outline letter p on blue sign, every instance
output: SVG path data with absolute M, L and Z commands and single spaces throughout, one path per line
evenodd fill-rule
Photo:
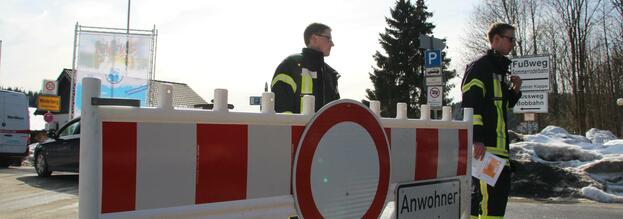
M 441 67 L 441 50 L 429 50 L 425 52 L 425 66 L 426 68 L 430 68 Z

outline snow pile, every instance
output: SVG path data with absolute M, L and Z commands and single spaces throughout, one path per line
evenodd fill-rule
M 571 161 L 575 160 L 584 161 L 590 161 L 601 158 L 599 154 L 591 151 L 585 150 L 578 146 L 572 145 L 540 144 L 534 146 L 534 151 L 537 156 L 544 160 L 549 161 Z
M 586 132 L 586 137 L 591 140 L 592 143 L 597 144 L 603 144 L 611 140 L 614 140 L 618 138 L 611 132 L 607 130 L 601 130 L 594 128 L 593 128 Z
M 515 170 L 513 182 L 513 188 L 515 195 L 524 195 L 534 197 L 558 197 L 562 196 L 575 197 L 586 197 L 597 201 L 610 203 L 614 202 L 623 203 L 623 140 L 617 139 L 611 132 L 593 128 L 587 132 L 585 136 L 569 134 L 565 129 L 554 126 L 548 126 L 539 133 L 534 135 L 523 135 L 523 141 L 511 144 L 510 153 Z
M 569 134 L 565 129 L 555 126 L 548 126 L 542 130 L 539 134 L 533 135 L 524 135 L 524 140 L 544 143 L 548 143 L 553 141 L 556 142 L 561 142 L 570 144 L 574 144 L 593 143 L 589 139 L 583 136 Z M 534 138 L 536 140 L 530 140 Z
M 618 196 L 606 193 L 599 189 L 591 186 L 587 186 L 589 187 L 583 187 L 581 191 L 584 196 L 591 199 L 596 200 L 598 200 L 602 202 L 611 203 L 623 203 L 623 196 Z
M 619 140 L 621 139 L 617 140 L 613 140 L 609 141 L 603 145 L 604 148 L 600 150 L 601 153 L 606 154 L 623 154 L 623 140 Z

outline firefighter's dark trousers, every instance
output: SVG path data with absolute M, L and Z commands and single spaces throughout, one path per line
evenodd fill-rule
M 481 219 L 501 219 L 504 217 L 509 194 L 511 181 L 510 178 L 511 173 L 509 166 L 505 166 L 500 175 L 494 187 L 490 186 L 486 182 L 472 176 L 471 216 L 472 219 L 480 218 Z

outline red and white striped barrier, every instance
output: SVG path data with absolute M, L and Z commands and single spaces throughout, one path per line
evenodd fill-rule
M 164 86 L 160 103 L 166 103 L 156 108 L 143 108 L 91 105 L 91 98 L 99 96 L 99 79 L 84 78 L 84 85 L 80 156 L 79 213 L 80 218 L 284 218 L 298 214 L 295 200 L 292 181 L 296 151 L 307 124 L 313 117 L 313 97 L 305 96 L 306 107 L 301 115 L 275 114 L 270 92 L 264 94 L 261 113 L 228 112 L 226 90 L 216 90 L 214 110 L 177 110 L 171 106 L 172 91 L 170 86 Z M 391 201 L 395 199 L 394 189 L 398 184 L 443 179 L 459 179 L 462 188 L 460 198 L 461 217 L 468 218 L 470 171 L 468 158 L 471 153 L 471 109 L 466 109 L 465 121 L 451 121 L 449 109 L 445 107 L 442 120 L 430 120 L 425 112 L 420 120 L 406 119 L 406 107 L 399 105 L 398 118 L 380 118 L 390 148 L 391 166 L 390 189 L 383 205 L 387 205 L 381 217 L 389 218 L 394 217 Z M 374 101 L 370 108 L 378 115 L 378 104 Z
M 102 213 L 121 212 L 175 206 L 193 205 L 278 196 L 285 196 L 290 194 L 291 145 L 296 144 L 292 136 L 297 134 L 298 127 L 230 124 L 187 124 L 140 122 L 102 122 Z

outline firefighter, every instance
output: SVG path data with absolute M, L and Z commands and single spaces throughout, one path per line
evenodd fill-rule
M 472 218 L 504 218 L 510 187 L 510 182 L 509 141 L 507 127 L 507 109 L 514 106 L 521 96 L 521 78 L 515 75 L 510 75 L 509 68 L 510 60 L 506 57 L 513 49 L 516 42 L 515 29 L 512 25 L 504 23 L 495 23 L 490 26 L 487 34 L 490 45 L 490 49 L 482 56 L 468 65 L 462 85 L 462 107 L 469 107 L 474 109 L 473 120 L 473 159 L 483 160 L 484 154 L 488 152 L 506 160 L 505 165 L 495 185 L 491 186 L 482 180 L 472 177 L 472 189 L 471 214 Z
M 304 40 L 306 47 L 302 49 L 301 53 L 288 56 L 277 68 L 273 77 L 271 85 L 271 89 L 275 94 L 275 111 L 285 113 L 300 113 L 303 108 L 303 95 L 313 95 L 315 98 L 315 111 L 318 111 L 321 107 L 330 102 L 340 98 L 337 86 L 337 81 L 340 76 L 336 71 L 324 62 L 324 58 L 330 55 L 331 49 L 334 45 L 331 34 L 331 29 L 326 25 L 318 23 L 312 23 L 304 31 Z

